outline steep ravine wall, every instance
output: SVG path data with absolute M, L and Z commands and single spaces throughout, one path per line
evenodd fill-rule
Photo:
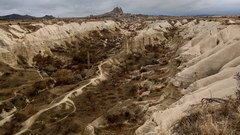
M 142 52 L 145 50 L 145 46 L 148 45 L 158 45 L 167 40 L 167 38 L 165 34 L 169 32 L 170 28 L 171 29 L 175 27 L 167 21 L 165 20 L 158 20 L 160 21 L 147 22 L 149 23 L 144 29 L 137 31 L 136 30 L 136 35 L 129 38 L 124 44 L 124 50 L 129 53 L 136 52 Z M 175 23 L 181 26 L 181 23 L 179 21 Z
M 240 72 L 240 64 L 239 60 L 240 54 L 240 41 L 239 43 L 240 35 L 240 25 L 223 25 L 218 22 L 210 21 L 201 21 L 198 23 L 195 21 L 193 21 L 181 27 L 184 30 L 180 33 L 186 40 L 190 40 L 186 44 L 181 47 L 178 52 L 180 57 L 176 58 L 182 61 L 182 63 L 179 67 L 180 72 L 172 80 L 173 83 L 184 95 L 180 100 L 170 106 L 168 109 L 156 111 L 151 117 L 150 119 L 145 122 L 145 124 L 136 130 L 136 135 L 149 135 L 172 134 L 171 127 L 179 120 L 191 112 L 191 106 L 200 103 L 203 98 L 225 98 L 229 96 L 234 96 L 237 89 L 237 82 L 234 78 L 234 75 L 238 72 Z
M 99 31 L 105 29 L 112 31 L 118 30 L 118 25 L 113 21 L 99 21 L 95 22 L 84 22 L 80 24 L 78 23 L 61 24 L 45 25 L 42 24 L 40 29 L 34 32 L 29 32 L 28 30 L 24 29 L 17 25 L 12 25 L 8 27 L 4 27 L 4 29 L 0 26 L 0 61 L 4 62 L 12 66 L 17 66 L 17 55 L 21 55 L 28 59 L 28 62 L 31 63 L 32 57 L 36 54 L 40 52 L 49 54 L 51 53 L 50 48 L 60 45 L 64 46 L 67 43 L 71 43 L 74 41 L 78 40 L 79 37 L 82 37 L 91 31 Z

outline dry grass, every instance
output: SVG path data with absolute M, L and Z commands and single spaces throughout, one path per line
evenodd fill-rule
M 239 135 L 240 133 L 240 92 L 239 89 L 236 93 L 236 98 L 230 98 L 227 100 L 221 100 L 221 102 L 218 102 L 210 100 L 201 104 L 201 105 L 196 106 L 192 111 L 191 109 L 191 114 L 183 118 L 179 121 L 177 123 L 173 128 L 173 133 L 174 133 L 178 135 Z M 211 101 L 213 102 L 208 102 Z
M 230 135 L 240 134 L 240 109 L 239 100 L 230 99 L 230 100 L 224 103 L 222 103 L 218 105 L 210 104 L 206 106 L 199 107 L 193 110 L 193 113 L 192 113 L 188 116 L 181 119 L 173 129 L 174 132 L 181 135 L 189 134 L 190 135 L 227 135 L 232 134 Z

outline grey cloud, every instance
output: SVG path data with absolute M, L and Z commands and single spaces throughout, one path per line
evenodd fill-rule
M 11 14 L 11 13 L 28 14 L 36 16 L 42 16 L 46 14 L 51 14 L 55 16 L 67 17 L 71 17 L 86 16 L 92 14 L 100 14 L 109 11 L 115 7 L 119 6 L 123 8 L 125 12 L 132 13 L 152 14 L 157 15 L 162 15 L 160 14 L 169 15 L 186 15 L 209 14 L 240 14 L 240 8 L 237 6 L 240 5 L 240 0 L 0 0 L 0 15 Z

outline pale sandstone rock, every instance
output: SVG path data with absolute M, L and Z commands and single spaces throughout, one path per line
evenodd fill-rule
M 179 50 L 180 59 L 182 59 L 187 62 L 183 64 L 178 68 L 182 70 L 176 76 L 172 81 L 175 85 L 179 86 L 183 86 L 187 89 L 182 89 L 182 93 L 185 94 L 180 100 L 173 104 L 167 109 L 162 111 L 157 111 L 152 115 L 150 119 L 145 122 L 146 123 L 136 130 L 136 135 L 145 135 L 152 132 L 160 134 L 163 133 L 167 134 L 171 134 L 171 127 L 179 120 L 183 117 L 190 113 L 192 105 L 199 104 L 203 98 L 225 98 L 229 96 L 234 96 L 237 89 L 237 82 L 233 77 L 236 73 L 240 71 L 240 26 L 236 25 L 224 26 L 217 22 L 200 21 L 198 25 L 195 20 L 182 26 L 185 29 L 180 33 L 185 39 L 189 38 L 190 40 L 186 45 L 182 46 Z
M 5 29 L 0 29 L 0 59 L 4 62 L 11 65 L 12 66 L 16 66 L 17 57 L 15 56 L 20 55 L 24 56 L 30 61 L 27 61 L 31 64 L 32 57 L 40 51 L 49 54 L 51 54 L 50 47 L 53 47 L 55 45 L 65 45 L 65 42 L 71 42 L 78 39 L 75 38 L 75 36 L 84 36 L 88 32 L 96 30 L 99 31 L 105 29 L 111 30 L 114 31 L 119 26 L 113 21 L 100 21 L 96 22 L 84 22 L 80 24 L 78 23 L 72 23 L 59 25 L 57 24 L 49 25 L 45 25 L 41 28 L 34 32 L 30 33 L 22 29 L 18 26 L 14 25 L 9 28 L 9 31 L 3 30 Z

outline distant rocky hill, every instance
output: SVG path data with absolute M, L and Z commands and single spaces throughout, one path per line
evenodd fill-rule
M 97 15 L 91 15 L 91 17 L 117 17 L 122 16 L 127 14 L 123 12 L 122 8 L 118 7 L 116 7 L 111 11 L 103 14 Z
M 12 14 L 4 16 L 0 16 L 0 19 L 9 20 L 25 20 L 40 19 L 53 19 L 56 18 L 51 15 L 46 15 L 42 17 L 37 17 L 26 15 Z
M 115 8 L 110 12 L 106 12 L 108 13 L 103 14 L 103 16 L 112 16 L 123 15 L 124 13 L 122 9 L 122 8 L 117 7 Z
M 55 17 L 51 15 L 46 15 L 40 18 L 47 19 L 54 19 Z
M 109 18 L 114 17 L 137 17 L 135 16 L 140 17 L 151 17 L 149 16 L 154 17 L 156 17 L 156 15 L 151 15 L 137 14 L 125 13 L 121 7 L 115 7 L 112 11 L 105 13 L 97 15 L 90 15 L 90 18 L 98 18 L 111 17 Z M 167 17 L 167 15 L 157 15 L 163 17 Z
M 37 18 L 32 16 L 26 15 L 12 14 L 4 16 L 2 16 L 0 17 L 1 19 L 12 20 L 29 20 Z

